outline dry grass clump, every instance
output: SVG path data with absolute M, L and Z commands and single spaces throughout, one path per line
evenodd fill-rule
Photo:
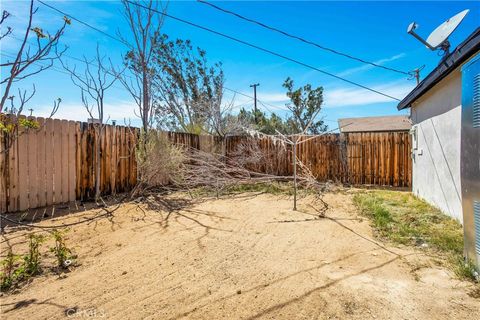
M 464 261 L 463 252 L 464 247 L 462 226 L 455 220 L 445 215 L 438 209 L 432 206 L 408 192 L 400 192 L 380 190 L 357 193 L 354 197 L 354 202 L 364 215 L 370 218 L 378 236 L 400 244 L 416 246 L 433 251 L 446 257 L 449 265 L 460 278 L 475 279 L 473 264 Z
M 181 147 L 173 145 L 168 139 L 165 132 L 151 130 L 145 135 L 141 135 L 136 149 L 137 171 L 137 184 L 132 192 L 132 196 L 134 197 L 153 188 L 163 186 L 171 182 L 174 176 L 178 174 L 185 160 L 184 152 Z

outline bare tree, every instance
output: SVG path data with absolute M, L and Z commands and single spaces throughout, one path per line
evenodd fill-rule
M 5 31 L 2 30 L 0 33 L 0 40 L 12 33 L 12 28 L 9 26 L 7 26 Z M 3 26 L 3 24 L 5 21 L 10 15 L 10 13 L 5 10 L 3 10 L 2 15 L 0 19 L 0 26 Z
M 38 74 L 52 66 L 55 60 L 60 58 L 67 48 L 58 51 L 59 40 L 63 36 L 66 26 L 71 24 L 71 20 L 63 16 L 63 25 L 52 34 L 43 30 L 39 27 L 33 25 L 34 16 L 39 8 L 34 8 L 33 0 L 31 0 L 29 5 L 27 22 L 23 37 L 20 39 L 20 44 L 15 54 L 11 55 L 5 54 L 12 58 L 3 60 L 0 64 L 2 77 L 0 80 L 2 87 L 0 105 L 0 130 L 6 134 L 4 138 L 5 144 L 1 152 L 8 154 L 12 145 L 19 135 L 31 129 L 38 129 L 42 125 L 34 120 L 23 118 L 21 115 L 27 104 L 33 97 L 36 93 L 36 88 L 33 83 L 33 88 L 30 92 L 25 89 L 17 88 L 18 94 L 12 94 L 13 88 L 13 84 L 32 76 Z M 13 30 L 10 26 L 4 26 L 9 22 L 10 12 L 3 10 L 0 20 L 0 40 L 3 41 L 12 34 Z M 61 102 L 61 98 L 57 98 L 54 102 L 48 118 L 51 118 L 57 111 Z M 35 44 L 29 43 L 29 37 L 33 34 L 35 38 Z
M 65 27 L 71 23 L 65 16 L 63 24 L 53 35 L 44 31 L 39 27 L 33 27 L 33 18 L 38 9 L 34 7 L 33 0 L 30 1 L 28 20 L 24 35 L 19 48 L 13 60 L 9 60 L 0 64 L 1 69 L 10 69 L 2 73 L 3 77 L 0 81 L 4 88 L 2 94 L 0 104 L 0 112 L 4 112 L 7 107 L 7 100 L 10 100 L 10 112 L 20 114 L 23 106 L 30 99 L 24 99 L 27 95 L 25 90 L 19 97 L 21 105 L 14 109 L 14 102 L 15 96 L 9 94 L 13 83 L 24 79 L 39 73 L 51 67 L 56 59 L 60 58 L 67 48 L 59 51 L 58 48 L 59 40 L 64 33 Z M 30 45 L 28 41 L 31 32 L 36 35 L 36 45 Z M 1 26 L 5 23 L 10 14 L 4 10 L 0 22 Z M 7 26 L 7 31 L 2 34 L 0 40 L 7 36 L 12 32 L 11 28 Z M 34 89 L 30 98 L 36 93 Z M 23 105 L 20 96 L 23 96 Z
M 33 89 L 30 94 L 18 87 L 18 96 L 11 94 L 13 83 L 20 81 L 34 75 L 38 74 L 52 66 L 54 61 L 59 58 L 67 48 L 59 51 L 58 48 L 59 41 L 62 36 L 67 25 L 71 23 L 65 16 L 63 19 L 63 24 L 53 35 L 44 31 L 38 26 L 33 27 L 33 18 L 38 9 L 33 7 L 33 0 L 31 0 L 28 13 L 28 19 L 24 34 L 17 52 L 11 56 L 13 60 L 7 59 L 0 62 L 1 75 L 0 84 L 2 87 L 0 105 L 0 131 L 4 134 L 3 143 L 0 153 L 5 154 L 4 161 L 0 167 L 2 168 L 1 177 L 7 177 L 6 172 L 9 168 L 10 154 L 11 147 L 21 134 L 31 129 L 34 130 L 40 128 L 41 124 L 34 120 L 25 118 L 20 116 L 27 104 L 36 93 L 36 88 L 33 84 Z M 13 30 L 10 26 L 5 26 L 10 16 L 10 12 L 3 10 L 0 20 L 0 44 L 9 36 L 12 34 Z M 59 97 L 53 104 L 49 118 L 53 116 L 58 110 L 61 100 Z M 36 38 L 36 45 L 30 45 L 28 41 L 31 32 L 35 34 Z M 4 188 L 5 179 L 0 179 L 1 188 Z M 22 128 L 21 133 L 19 128 Z M 7 115 L 9 112 L 11 116 Z
M 110 70 L 105 67 L 105 61 L 106 57 L 101 55 L 97 44 L 95 59 L 89 60 L 84 56 L 83 59 L 83 71 L 77 71 L 76 66 L 70 67 L 62 61 L 63 68 L 69 72 L 73 83 L 80 88 L 82 103 L 91 118 L 96 120 L 94 123 L 96 139 L 95 152 L 96 156 L 95 167 L 95 200 L 98 201 L 100 197 L 101 158 L 100 149 L 101 143 L 104 137 L 104 132 L 106 124 L 104 110 L 105 93 L 117 81 L 117 76 Z
M 143 132 L 146 133 L 151 126 L 153 121 L 152 82 L 155 70 L 153 63 L 153 54 L 165 17 L 157 12 L 166 12 L 169 3 L 164 4 L 160 1 L 146 0 L 134 4 L 129 1 L 121 0 L 124 7 L 124 15 L 130 30 L 133 40 L 130 41 L 124 34 L 119 34 L 123 41 L 129 45 L 129 50 L 124 57 L 125 66 L 130 70 L 131 77 L 128 75 L 122 75 L 119 79 L 129 93 L 130 93 L 138 107 L 138 114 L 135 114 L 141 119 Z

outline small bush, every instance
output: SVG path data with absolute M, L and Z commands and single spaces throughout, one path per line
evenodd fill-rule
M 479 282 L 478 281 L 478 274 L 475 265 L 472 261 L 465 261 L 464 257 L 460 257 L 456 256 L 458 257 L 450 257 L 450 263 L 453 267 L 453 269 L 455 273 L 458 277 L 471 280 Z
M 15 254 L 10 250 L 8 252 L 5 259 L 0 262 L 2 269 L 0 273 L 0 286 L 2 291 L 5 291 L 22 282 L 27 280 L 36 275 L 40 274 L 42 271 L 42 264 L 40 248 L 42 243 L 46 240 L 46 237 L 42 235 L 29 234 L 28 237 L 29 243 L 28 252 L 23 257 Z M 59 268 L 66 269 L 72 264 L 76 256 L 72 254 L 72 250 L 66 246 L 64 238 L 65 231 L 55 230 L 51 233 L 55 243 L 55 245 L 49 249 L 54 254 L 57 259 L 57 264 Z
M 28 253 L 24 257 L 24 272 L 28 277 L 36 275 L 41 272 L 41 267 L 40 263 L 41 261 L 40 246 L 46 238 L 42 235 L 29 234 L 29 249 Z
M 58 268 L 62 269 L 66 269 L 72 264 L 75 257 L 72 253 L 72 250 L 66 246 L 64 236 L 65 231 L 62 232 L 55 229 L 52 233 L 55 242 L 55 246 L 50 248 L 50 251 L 54 254 L 57 259 L 57 264 Z
M 5 259 L 1 263 L 2 267 L 2 271 L 0 275 L 1 281 L 0 285 L 3 292 L 22 281 L 28 280 L 31 277 L 40 274 L 42 270 L 41 267 L 41 258 L 40 247 L 45 239 L 43 235 L 28 234 L 29 246 L 27 254 L 23 256 L 23 262 L 20 255 L 16 255 L 10 250 L 9 250 Z
M 168 139 L 167 133 L 151 130 L 146 134 L 141 134 L 139 140 L 135 153 L 137 162 L 138 182 L 131 195 L 135 196 L 144 190 L 165 185 L 173 180 L 183 179 L 180 169 L 184 160 L 184 150 L 180 147 L 173 145 Z
M 16 262 L 20 259 L 20 257 L 16 255 L 15 256 L 10 248 L 9 250 L 6 257 L 1 263 L 2 268 L 2 272 L 0 274 L 0 285 L 1 291 L 7 290 L 14 284 L 15 278 L 15 266 Z

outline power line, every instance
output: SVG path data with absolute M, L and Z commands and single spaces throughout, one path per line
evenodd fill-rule
M 241 103 L 237 105 L 235 105 L 229 108 L 232 110 L 242 107 L 242 108 L 248 106 L 252 105 L 252 102 L 248 101 L 248 102 Z
M 267 107 L 267 105 L 277 110 L 278 106 L 273 105 L 263 101 L 257 98 L 257 101 L 261 103 L 270 113 L 274 113 L 272 110 Z M 236 90 L 229 88 L 224 86 L 223 89 L 230 91 L 243 96 L 249 98 L 253 100 L 254 98 L 254 97 Z
M 54 65 L 48 66 L 38 61 L 36 61 L 32 63 L 40 67 L 45 67 L 45 71 L 49 69 L 56 72 L 64 74 L 68 76 L 72 76 L 71 75 L 68 71 L 55 67 Z M 224 89 L 235 93 L 249 98 L 252 100 L 254 98 L 237 90 L 231 89 L 232 88 L 223 87 Z M 16 58 L 16 55 L 4 51 L 0 53 L 2 55 L 13 59 Z M 247 105 L 248 105 L 252 102 L 245 102 L 238 105 L 233 106 L 232 109 L 235 108 Z M 270 113 L 274 113 L 271 110 L 266 107 L 262 101 L 258 100 Z M 114 85 L 111 87 L 121 90 L 122 90 L 125 89 L 118 86 Z M 70 56 L 65 56 L 84 62 L 86 61 Z M 88 63 L 94 66 L 96 66 L 96 65 L 92 63 Z M 81 78 L 85 80 L 85 78 L 81 77 L 79 78 Z
M 198 0 L 196 1 L 207 5 L 215 9 L 223 12 L 237 17 L 246 21 L 253 23 L 262 27 L 281 34 L 288 37 L 292 38 L 321 49 L 338 55 L 370 65 L 376 67 L 391 71 L 405 75 L 411 76 L 413 74 L 411 72 L 407 72 L 389 67 L 384 66 L 374 62 L 368 61 L 334 49 L 330 48 L 324 46 L 307 39 L 292 34 L 274 27 L 265 24 L 256 20 L 251 19 L 229 10 L 220 7 L 212 3 L 202 0 Z
M 40 67 L 48 67 L 45 69 L 50 69 L 57 72 L 70 76 L 72 75 L 67 71 L 56 67 L 52 65 L 48 66 L 39 62 L 40 61 L 36 61 L 32 63 Z M 255 98 L 239 91 L 224 86 L 223 89 L 233 92 L 236 94 L 249 98 L 252 100 Z M 16 55 L 4 51 L 0 54 L 13 59 L 16 58 Z M 79 58 L 72 56 L 63 53 L 63 55 L 72 59 L 85 63 L 86 61 Z M 269 112 L 274 113 L 269 109 L 267 108 L 265 104 L 269 104 L 257 99 Z M 234 108 L 237 107 L 248 104 L 250 102 L 246 102 L 239 105 L 234 106 Z M 87 61 L 87 63 L 94 66 L 100 67 L 94 63 Z M 113 87 L 117 89 L 123 90 L 124 89 L 114 85 Z M 24 40 L 19 38 L 12 36 L 13 38 L 22 41 Z M 277 108 L 277 107 L 270 104 L 271 107 Z M 128 74 L 124 76 L 131 78 Z
M 126 2 L 139 7 L 152 11 L 170 18 L 183 23 L 209 32 L 231 40 L 256 49 L 270 54 L 295 63 L 302 66 L 306 67 L 342 81 L 389 98 L 400 102 L 400 99 L 366 86 L 331 73 L 295 59 L 288 57 L 284 55 L 262 47 L 256 45 L 234 37 L 197 24 L 177 17 L 171 15 L 166 13 L 129 0 L 125 0 Z
M 40 61 L 35 61 L 31 63 L 34 64 L 40 67 L 44 67 L 45 69 L 44 68 L 45 71 L 49 69 L 53 71 L 67 75 L 71 77 L 71 73 L 65 70 L 55 67 L 53 64 L 49 66 L 41 63 Z M 15 59 L 17 55 L 3 51 L 2 50 L 1 54 L 10 58 Z M 125 89 L 118 86 L 114 85 L 112 87 L 117 89 L 119 90 L 123 90 Z M 87 81 L 83 76 L 79 76 L 82 80 Z M 89 64 L 94 65 L 96 64 L 93 64 L 89 63 Z
M 268 50 L 229 36 L 210 29 L 167 14 L 154 9 L 150 9 L 142 5 L 137 4 L 127 0 L 130 3 L 158 13 L 164 15 L 173 19 L 222 36 L 247 45 L 283 58 L 305 66 L 326 74 L 336 77 L 351 84 L 359 86 L 367 90 L 377 93 L 395 100 L 400 100 L 396 98 L 356 83 L 350 81 L 329 73 L 307 65 L 303 63 L 275 53 Z M 79 19 L 52 6 L 47 4 L 40 0 L 37 0 L 42 4 L 64 15 L 68 16 L 74 20 L 79 22 L 84 25 L 91 28 L 96 31 L 101 33 L 128 46 L 130 46 L 126 42 L 86 23 Z M 257 99 L 270 113 L 274 113 L 267 105 L 276 109 L 279 107 Z M 253 99 L 253 97 L 239 91 L 226 87 L 223 88 L 240 95 Z M 52 70 L 65 74 L 70 75 L 68 72 L 56 68 L 52 66 Z M 75 57 L 67 55 L 64 55 L 72 59 L 84 62 L 85 61 Z M 324 119 L 327 121 L 333 121 L 335 120 Z M 37 63 L 38 65 L 42 66 L 41 64 Z
M 63 73 L 67 75 L 69 75 L 71 74 L 66 71 L 59 69 L 52 65 L 49 66 L 41 63 L 40 61 L 35 61 L 31 63 L 41 67 L 45 67 L 45 69 L 43 70 L 51 69 L 58 72 Z M 7 57 L 14 59 L 16 58 L 16 55 L 14 54 L 3 51 L 2 50 L 1 54 Z
M 79 58 L 69 55 L 64 52 L 61 55 L 80 62 L 83 63 L 99 68 L 104 69 L 104 72 L 112 76 L 117 77 L 120 75 L 122 75 L 131 79 L 133 78 L 133 77 L 127 74 L 123 75 L 126 69 L 123 70 L 117 74 L 113 73 L 107 69 L 91 61 L 86 60 L 86 58 L 84 55 L 84 59 Z M 13 38 L 14 39 L 23 43 L 24 39 L 11 35 L 9 36 Z M 33 43 L 30 40 L 25 41 L 31 45 L 37 45 Z
M 224 86 L 223 88 L 227 90 L 243 96 L 246 97 L 251 98 L 253 101 L 253 97 L 239 91 L 229 88 Z
M 156 9 L 150 8 L 141 4 L 126 0 L 127 3 L 149 10 L 183 23 L 206 31 L 245 45 L 270 54 L 292 62 L 327 75 L 350 84 L 364 89 L 378 94 L 397 101 L 400 101 L 400 99 L 366 86 L 344 78 L 320 69 L 298 60 L 294 59 L 273 51 L 250 43 L 242 40 L 214 30 L 197 24 L 171 15 Z M 62 14 L 66 15 L 75 20 L 103 34 L 107 35 L 111 38 L 126 44 L 124 41 L 86 23 L 77 18 L 39 0 L 38 1 L 42 4 Z
M 272 115 L 274 112 L 270 109 L 268 109 L 270 108 L 266 106 L 268 105 L 263 104 L 265 103 L 257 99 L 260 104 L 264 107 L 266 107 L 264 108 L 268 110 L 266 111 L 269 111 Z
M 280 107 L 267 102 L 257 98 L 257 100 L 267 111 L 271 113 L 276 113 L 269 108 L 271 108 L 284 111 L 287 111 L 287 109 L 283 109 Z M 254 97 L 249 95 L 230 88 L 224 86 L 223 88 L 227 90 L 246 97 L 252 99 L 253 101 Z M 325 121 L 336 122 L 335 120 L 325 119 Z M 322 105 L 322 109 L 323 107 L 327 107 L 329 106 Z
M 278 106 L 268 103 L 257 98 L 257 100 L 266 110 L 272 114 L 274 113 L 276 113 L 269 108 L 278 109 L 285 111 L 289 111 L 286 109 L 282 109 Z M 224 86 L 223 89 L 230 91 L 243 96 L 249 98 L 253 100 L 255 98 L 254 97 L 236 90 L 229 88 Z M 323 120 L 331 122 L 337 122 L 336 120 L 324 119 Z M 324 107 L 325 107 L 325 105 L 321 106 Z M 238 105 L 241 106 L 242 104 Z
M 80 23 L 96 31 L 101 33 L 106 36 L 123 44 L 129 47 L 128 43 L 121 39 L 117 37 L 113 36 L 108 33 L 101 30 L 81 20 L 76 18 L 70 14 L 64 12 L 59 9 L 40 0 L 37 0 L 38 2 L 47 7 L 51 9 Z
M 85 22 L 59 9 L 54 7 L 51 5 L 47 4 L 40 0 L 37 0 L 42 4 L 57 12 L 61 14 L 69 17 L 76 21 L 77 21 L 86 26 L 107 36 L 128 46 L 124 41 L 105 32 L 96 28 Z M 236 90 L 226 87 L 222 87 L 227 90 L 246 97 L 253 99 L 253 97 Z M 82 62 L 86 62 L 81 59 L 64 53 L 63 55 L 70 58 Z M 278 108 L 277 107 L 262 101 L 258 100 L 261 103 L 266 107 L 265 105 L 269 105 L 274 108 Z M 23 41 L 23 39 L 18 38 L 14 36 L 11 36 L 18 40 Z M 124 75 L 130 78 L 132 78 L 130 75 Z M 67 73 L 61 69 L 60 72 Z M 265 108 L 272 113 L 274 113 L 267 108 Z M 92 65 L 96 65 L 92 63 Z
M 47 66 L 37 61 L 33 62 L 33 64 L 34 64 L 41 67 L 48 67 L 44 70 L 50 69 L 54 71 L 70 76 L 72 75 L 68 72 L 52 65 L 53 66 Z M 263 101 L 259 99 L 256 100 L 266 109 L 266 110 L 272 114 L 276 113 L 275 112 L 271 110 L 268 106 L 272 107 L 276 109 L 279 108 L 279 107 Z M 237 90 L 232 89 L 227 87 L 223 87 L 224 89 L 235 93 L 249 98 L 253 100 L 254 98 Z M 253 102 L 245 102 L 240 104 L 232 106 L 232 109 L 245 106 L 250 104 Z M 12 58 L 16 58 L 16 56 L 7 52 L 3 51 L 1 54 L 8 57 Z M 322 121 L 336 122 L 338 121 L 328 119 L 324 118 L 326 119 L 322 119 Z M 120 90 L 124 89 L 114 85 L 112 87 Z

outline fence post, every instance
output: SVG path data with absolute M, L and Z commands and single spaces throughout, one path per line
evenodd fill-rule
M 344 133 L 340 133 L 339 136 L 339 142 L 338 140 L 340 159 L 340 166 L 342 174 L 340 176 L 340 181 L 344 183 L 350 183 L 349 175 L 348 154 L 347 141 L 348 139 L 346 134 Z

